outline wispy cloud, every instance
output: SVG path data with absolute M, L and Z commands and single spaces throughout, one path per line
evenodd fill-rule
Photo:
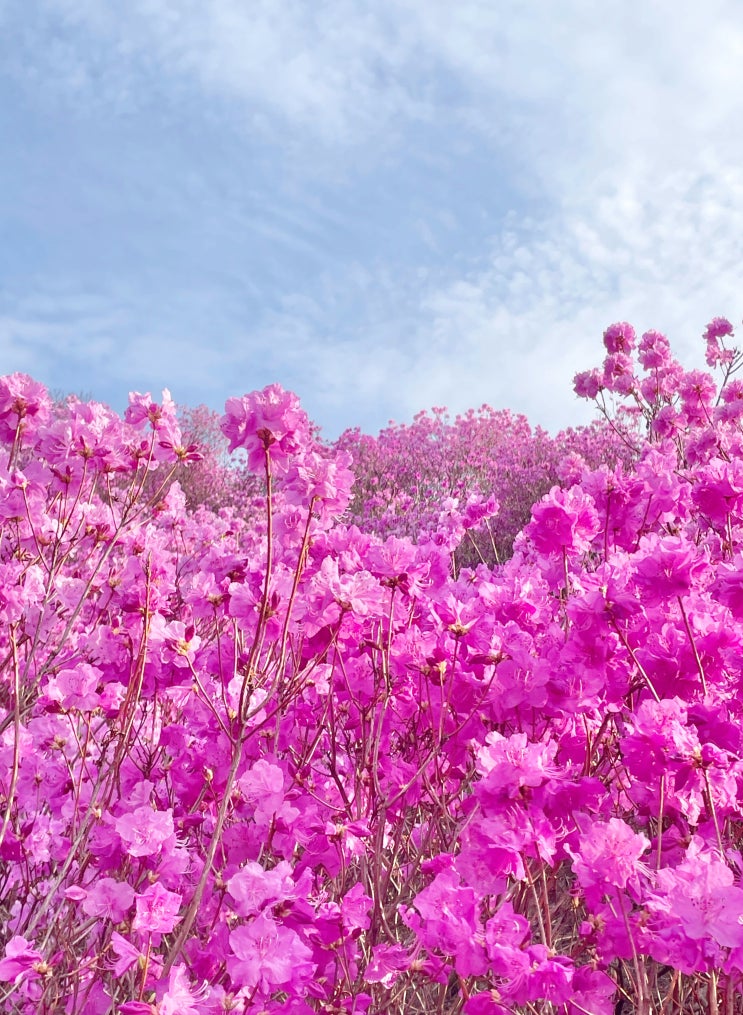
M 460 408 L 482 401 L 514 406 L 535 421 L 554 427 L 561 420 L 575 418 L 570 381 L 575 371 L 596 364 L 601 354 L 599 338 L 605 326 L 617 319 L 631 320 L 638 329 L 656 328 L 667 332 L 680 356 L 689 364 L 702 365 L 700 335 L 707 321 L 717 314 L 740 317 L 743 256 L 743 173 L 730 171 L 714 179 L 680 173 L 666 180 L 660 192 L 639 193 L 631 183 L 621 184 L 590 202 L 570 202 L 546 221 L 521 221 L 499 235 L 487 260 L 475 272 L 424 298 L 422 310 L 436 339 L 432 346 L 439 371 L 417 370 L 407 389 L 417 405 L 446 400 Z M 426 362 L 431 353 L 422 349 L 419 362 Z
M 437 402 L 461 409 L 485 401 L 526 411 L 534 421 L 556 426 L 580 418 L 569 385 L 573 372 L 595 362 L 601 330 L 618 317 L 666 330 L 691 361 L 696 337 L 713 314 L 740 318 L 743 253 L 743 140 L 737 127 L 743 76 L 743 29 L 734 0 L 712 0 L 704 7 L 622 0 L 490 4 L 489 0 L 336 0 L 319 6 L 298 0 L 129 0 L 125 12 L 111 0 L 6 0 L 0 7 L 0 56 L 16 105 L 0 105 L 0 124 L 16 136 L 15 163 L 0 167 L 0 216 L 13 227 L 13 255 L 0 255 L 6 278 L 0 339 L 11 363 L 39 372 L 46 356 L 91 387 L 162 382 L 215 403 L 235 389 L 278 379 L 300 391 L 312 412 L 331 432 L 356 422 L 370 428 Z M 109 340 L 120 355 L 106 360 Z
M 609 0 L 601 6 L 586 0 L 556 5 L 544 0 L 528 6 L 512 0 L 496 5 L 482 0 L 392 0 L 386 3 L 343 0 L 317 6 L 297 0 L 265 0 L 247 5 L 238 0 L 130 0 L 125 14 L 111 0 L 42 0 L 35 16 L 25 4 L 16 30 L 31 49 L 33 28 L 47 32 L 45 49 L 35 48 L 36 65 L 65 79 L 68 88 L 101 92 L 107 101 L 135 101 L 149 90 L 153 102 L 196 92 L 228 101 L 233 126 L 247 130 L 267 128 L 286 139 L 286 123 L 323 138 L 331 146 L 380 136 L 389 129 L 399 143 L 398 127 L 406 123 L 462 120 L 529 161 L 549 149 L 595 170 L 610 154 L 625 167 L 631 163 L 697 157 L 713 137 L 716 155 L 738 151 L 736 124 L 743 44 L 743 29 L 734 0 L 714 0 L 703 8 L 664 1 L 650 5 L 634 0 Z M 553 178 L 554 166 L 528 167 L 543 183 Z
M 660 193 L 640 194 L 627 182 L 601 194 L 599 200 L 567 203 L 547 220 L 512 217 L 474 268 L 462 276 L 401 280 L 400 286 L 375 288 L 373 277 L 366 284 L 376 292 L 376 317 L 361 322 L 350 348 L 323 337 L 320 310 L 300 308 L 295 320 L 306 323 L 305 348 L 323 348 L 323 369 L 330 369 L 337 392 L 351 392 L 358 414 L 372 419 L 375 405 L 408 416 L 422 406 L 445 404 L 457 412 L 484 402 L 525 412 L 532 421 L 553 428 L 589 416 L 589 409 L 577 404 L 571 390 L 573 373 L 597 364 L 602 354 L 600 335 L 613 320 L 628 319 L 640 330 L 654 328 L 665 331 L 687 365 L 702 365 L 701 333 L 707 321 L 717 314 L 739 317 L 743 250 L 743 173 L 730 171 L 715 180 L 682 173 L 666 180 Z M 325 302 L 326 328 L 336 314 L 330 299 Z M 308 389 L 322 382 L 312 370 Z M 394 398 L 389 397 L 391 377 L 395 377 Z M 410 299 L 399 301 L 407 283 Z M 378 369 L 388 359 L 395 369 Z

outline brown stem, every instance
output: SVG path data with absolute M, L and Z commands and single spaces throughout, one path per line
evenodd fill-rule
M 229 809 L 237 772 L 242 758 L 243 742 L 241 738 L 233 747 L 232 761 L 216 821 L 200 877 L 193 895 L 184 916 L 163 968 L 163 976 L 167 976 L 178 957 L 187 939 L 197 915 L 216 853 L 221 841 L 222 833 Z

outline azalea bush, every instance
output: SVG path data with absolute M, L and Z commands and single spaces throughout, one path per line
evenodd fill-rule
M 740 691 L 743 654 L 743 386 L 734 375 L 741 361 L 729 322 L 716 318 L 706 331 L 707 363 L 719 376 L 680 368 L 665 337 L 616 324 L 605 332 L 605 363 L 576 377 L 577 393 L 595 400 L 603 422 L 560 443 L 524 431 L 523 445 L 545 449 L 544 473 L 559 479 L 539 497 L 538 461 L 523 464 L 537 498 L 505 559 L 464 566 L 459 547 L 489 517 L 497 534 L 499 491 L 492 469 L 516 458 L 480 422 L 489 410 L 449 423 L 440 413 L 420 418 L 400 475 L 430 477 L 415 533 L 360 502 L 353 471 L 363 440 L 352 434 L 332 450 L 322 445 L 296 397 L 276 385 L 227 402 L 219 431 L 251 477 L 249 510 L 186 498 L 189 470 L 210 470 L 218 489 L 225 465 L 219 443 L 193 440 L 168 396 L 133 395 L 123 419 L 101 404 L 72 400 L 59 412 L 41 386 L 19 373 L 0 379 L 0 1011 L 22 1015 L 205 1015 L 216 1012 L 483 1015 L 743 1012 L 743 708 Z M 448 475 L 430 473 L 431 429 L 441 434 Z M 455 500 L 433 514 L 438 490 Z M 469 487 L 474 460 L 482 486 Z M 368 453 L 386 455 L 384 436 Z
M 556 484 L 572 483 L 585 467 L 631 462 L 636 456 L 636 447 L 604 419 L 588 426 L 565 430 L 553 437 L 540 427 L 532 428 L 525 417 L 485 405 L 452 419 L 443 407 L 419 413 L 410 425 L 392 424 L 374 437 L 352 428 L 342 434 L 333 447 L 350 452 L 354 465 L 355 481 L 349 511 L 352 518 L 363 530 L 382 536 L 397 535 L 417 541 L 433 537 L 453 520 L 467 522 L 466 537 L 458 550 L 458 563 L 501 563 L 511 555 L 514 538 L 529 520 L 532 506 Z

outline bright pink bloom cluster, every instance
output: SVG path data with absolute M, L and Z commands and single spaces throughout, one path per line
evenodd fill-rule
M 0 874 L 0 1009 L 22 1015 L 212 1015 L 216 1013 L 545 1013 L 611 1015 L 624 1000 L 637 1013 L 737 1012 L 743 983 L 743 666 L 743 399 L 732 376 L 739 354 L 717 357 L 722 380 L 678 366 L 664 337 L 616 324 L 605 333 L 606 362 L 576 383 L 604 412 L 605 424 L 554 441 L 488 409 L 451 423 L 439 411 L 372 440 L 348 434 L 336 448 L 322 447 L 295 397 L 276 386 L 229 402 L 221 426 L 232 448 L 246 452 L 252 494 L 244 511 L 190 507 L 178 481 L 195 472 L 206 502 L 249 481 L 223 456 L 212 420 L 197 417 L 206 441 L 199 447 L 170 400 L 134 395 L 123 420 L 97 402 L 54 405 L 40 386 L 19 374 L 0 381 Z M 460 540 L 504 511 L 509 524 L 489 534 L 514 551 L 508 560 L 466 566 Z M 516 535 L 518 477 L 536 500 Z M 707 344 L 733 338 L 718 320 L 708 328 Z
M 501 562 L 511 556 L 514 537 L 530 519 L 532 505 L 555 485 L 577 481 L 584 470 L 605 463 L 628 462 L 633 456 L 611 427 L 599 424 L 563 431 L 554 438 L 541 428 L 532 428 L 524 416 L 483 406 L 451 420 L 443 408 L 420 413 L 410 426 L 392 424 L 375 438 L 351 429 L 342 434 L 334 447 L 351 452 L 356 479 L 350 510 L 353 518 L 363 530 L 382 536 L 406 536 L 417 542 L 446 539 L 457 550 L 456 565 Z

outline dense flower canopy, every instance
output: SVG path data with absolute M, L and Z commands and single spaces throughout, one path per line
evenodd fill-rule
M 276 386 L 228 401 L 220 430 L 243 464 L 230 465 L 209 416 L 179 413 L 169 396 L 134 395 L 123 418 L 94 402 L 53 403 L 42 387 L 19 373 L 0 380 L 0 876 L 0 1010 L 24 1015 L 208 1015 L 212 1013 L 592 1013 L 740 1013 L 743 979 L 743 705 L 741 701 L 743 646 L 743 396 L 733 375 L 741 361 L 729 322 L 717 318 L 706 330 L 706 362 L 720 377 L 680 368 L 664 336 L 618 324 L 606 329 L 604 365 L 576 377 L 576 391 L 596 400 L 603 422 L 553 438 L 489 408 L 451 421 L 440 410 L 370 439 L 352 431 L 333 446 L 322 445 L 295 396 Z

